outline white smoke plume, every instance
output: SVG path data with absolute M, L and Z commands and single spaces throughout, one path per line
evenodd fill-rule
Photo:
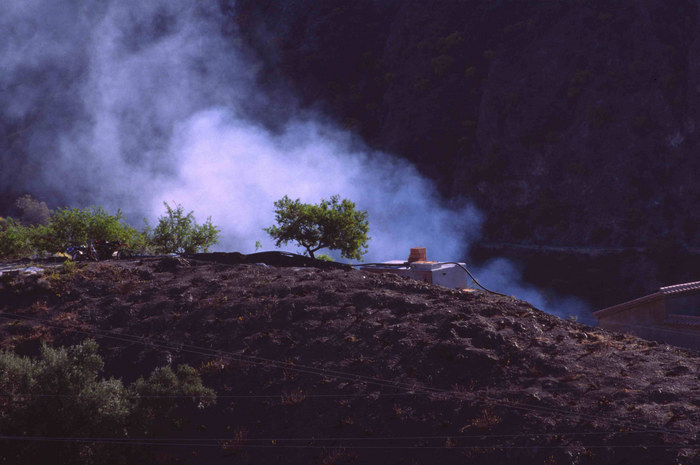
M 257 66 L 242 55 L 230 19 L 224 18 L 216 3 L 187 0 L 65 0 L 5 0 L 0 5 L 0 30 L 7 31 L 0 47 L 0 120 L 8 142 L 1 150 L 27 156 L 22 164 L 1 159 L 0 183 L 14 183 L 39 197 L 55 197 L 72 206 L 102 205 L 113 211 L 120 207 L 135 225 L 145 216 L 152 224 L 164 210 L 162 202 L 180 203 L 203 221 L 208 215 L 223 232 L 219 250 L 252 252 L 259 240 L 267 251 L 275 247 L 262 229 L 274 223 L 273 202 L 286 195 L 312 204 L 336 194 L 354 201 L 358 208 L 369 211 L 371 241 L 366 261 L 407 258 L 410 247 L 427 247 L 431 260 L 461 260 L 481 231 L 481 214 L 465 200 L 446 205 L 433 186 L 408 163 L 390 155 L 373 152 L 348 133 L 314 116 L 298 114 L 287 100 L 271 99 L 255 86 Z M 511 286 L 518 278 L 504 265 L 487 267 L 489 286 L 500 291 L 518 290 L 517 297 L 545 303 L 536 291 Z M 261 122 L 285 114 L 284 121 L 272 130 Z M 509 276 L 507 282 L 494 282 L 498 276 Z
M 163 209 L 159 201 L 164 199 L 197 206 L 197 213 L 213 217 L 226 233 L 221 246 L 228 250 L 251 251 L 258 239 L 267 249 L 274 248 L 272 240 L 261 229 L 274 224 L 273 202 L 285 195 L 312 203 L 336 194 L 352 199 L 360 209 L 368 210 L 370 222 L 370 245 L 366 260 L 406 259 L 411 246 L 427 246 L 436 259 L 462 256 L 469 241 L 477 237 L 481 221 L 476 209 L 466 204 L 454 209 L 443 208 L 432 185 L 418 174 L 412 165 L 382 154 L 354 150 L 351 136 L 315 122 L 292 122 L 280 134 L 273 134 L 263 128 L 232 116 L 226 110 L 211 110 L 195 114 L 182 125 L 173 141 L 172 153 L 177 157 L 179 170 L 177 177 L 163 181 L 157 187 L 160 193 L 154 199 L 153 210 Z
M 522 281 L 521 272 L 516 264 L 504 258 L 497 258 L 488 261 L 474 270 L 477 279 L 489 289 L 527 301 L 537 308 L 564 318 L 572 318 L 582 323 L 597 326 L 597 320 L 591 316 L 591 307 L 579 298 L 563 296 L 551 291 L 539 289 Z

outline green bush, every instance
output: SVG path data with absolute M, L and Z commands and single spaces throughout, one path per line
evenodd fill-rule
M 183 206 L 178 204 L 174 209 L 164 202 L 167 212 L 167 216 L 160 216 L 158 225 L 152 232 L 148 229 L 149 241 L 158 253 L 195 253 L 201 251 L 207 252 L 212 245 L 218 243 L 219 229 L 212 224 L 210 216 L 202 226 L 197 224 L 192 211 L 185 215 Z
M 34 239 L 36 231 L 35 228 L 24 226 L 18 222 L 11 218 L 4 218 L 0 229 L 0 258 L 19 258 L 31 255 L 34 250 Z
M 35 241 L 36 248 L 42 251 L 53 253 L 63 252 L 67 246 L 85 244 L 89 239 L 96 240 L 123 241 L 133 250 L 138 250 L 145 245 L 146 240 L 139 231 L 125 223 L 122 213 L 119 209 L 115 215 L 111 215 L 102 207 L 93 207 L 89 209 L 67 208 L 59 208 L 50 218 L 47 226 L 38 226 Z
M 122 211 L 118 209 L 115 215 L 109 213 L 102 207 L 80 208 L 59 208 L 50 216 L 46 225 L 40 224 L 26 226 L 11 218 L 2 218 L 0 222 L 0 258 L 17 258 L 46 253 L 50 254 L 64 252 L 67 247 L 85 244 L 90 240 L 103 241 L 120 241 L 126 244 L 126 251 L 140 253 L 154 251 L 160 253 L 193 253 L 201 250 L 207 251 L 210 246 L 218 242 L 219 229 L 212 224 L 210 217 L 202 226 L 196 223 L 193 212 L 185 213 L 181 204 L 172 209 L 166 202 L 167 215 L 160 218 L 158 226 L 153 231 L 147 226 L 143 233 L 125 223 Z M 34 204 L 32 200 L 23 198 L 27 202 Z
M 39 359 L 32 359 L 7 352 L 0 352 L 0 421 L 0 436 L 67 438 L 61 442 L 0 439 L 0 463 L 43 463 L 82 464 L 135 463 L 136 458 L 150 452 L 121 444 L 90 442 L 89 438 L 110 438 L 121 440 L 145 437 L 161 422 L 170 418 L 178 400 L 172 397 L 155 399 L 144 397 L 146 395 L 203 397 L 203 405 L 215 402 L 215 393 L 202 385 L 201 380 L 193 368 L 181 365 L 175 374 L 169 367 L 156 369 L 148 380 L 140 379 L 126 388 L 120 380 L 100 378 L 104 365 L 95 341 L 87 340 L 81 344 L 67 348 L 51 348 L 43 345 Z
M 334 250 L 340 250 L 341 256 L 350 259 L 360 259 L 366 251 L 369 227 L 367 211 L 356 211 L 354 203 L 347 199 L 341 200 L 337 195 L 331 197 L 330 201 L 323 200 L 317 205 L 301 203 L 299 199 L 293 201 L 287 196 L 274 203 L 277 225 L 264 229 L 276 242 L 277 247 L 290 241 L 296 241 L 299 246 L 305 248 L 309 256 L 314 258 L 314 253 L 323 248 Z

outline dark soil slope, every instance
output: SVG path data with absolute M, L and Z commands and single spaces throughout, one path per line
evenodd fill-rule
M 351 270 L 280 267 L 247 264 L 229 265 L 170 257 L 81 265 L 73 272 L 55 272 L 37 276 L 3 275 L 0 286 L 0 342 L 5 349 L 34 354 L 42 342 L 58 345 L 78 342 L 90 335 L 101 344 L 108 374 L 131 380 L 162 364 L 190 363 L 219 394 L 217 405 L 201 411 L 166 435 L 185 444 L 164 449 L 159 457 L 175 456 L 192 463 L 274 463 L 325 464 L 364 463 L 409 464 L 458 463 L 482 464 L 503 463 L 538 464 L 699 463 L 697 431 L 700 426 L 699 354 L 607 332 L 545 314 L 524 302 L 477 292 L 454 291 L 390 275 L 373 275 Z

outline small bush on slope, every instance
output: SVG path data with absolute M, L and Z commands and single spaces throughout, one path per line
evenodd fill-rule
M 184 395 L 203 398 L 203 406 L 215 401 L 214 391 L 203 386 L 195 370 L 188 366 L 180 366 L 175 373 L 168 367 L 156 369 L 148 379 L 140 379 L 126 387 L 117 379 L 106 379 L 99 377 L 104 365 L 98 353 L 98 345 L 90 339 L 79 345 L 63 348 L 43 346 L 39 359 L 32 359 L 7 352 L 0 352 L 0 430 L 0 435 L 16 437 L 0 439 L 0 463 L 43 463 L 82 464 L 133 463 L 134 459 L 141 458 L 150 451 L 122 444 L 112 444 L 102 441 L 91 442 L 89 438 L 112 438 L 123 441 L 145 436 L 156 428 L 158 423 L 171 417 L 177 401 L 174 397 L 156 398 L 143 396 L 177 396 Z M 43 439 L 38 441 L 26 440 L 33 437 Z M 64 438 L 61 440 L 46 440 L 49 438 Z

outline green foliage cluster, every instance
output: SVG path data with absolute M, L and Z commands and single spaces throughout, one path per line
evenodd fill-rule
M 44 230 L 40 227 L 48 223 L 51 213 L 45 202 L 42 202 L 33 198 L 29 194 L 16 199 L 15 206 L 21 211 L 19 220 L 10 217 L 6 218 L 0 218 L 0 258 L 17 258 L 29 255 L 37 249 L 37 243 L 40 239 L 40 235 Z
M 211 217 L 202 225 L 197 224 L 193 212 L 184 213 L 184 207 L 178 204 L 174 209 L 168 203 L 164 202 L 168 215 L 159 217 L 159 223 L 153 231 L 149 233 L 149 241 L 155 248 L 156 252 L 163 253 L 194 253 L 200 250 L 207 252 L 212 245 L 218 242 L 219 229 L 212 224 Z
M 115 215 L 111 215 L 103 207 L 93 207 L 89 209 L 68 208 L 58 209 L 50 218 L 47 227 L 38 227 L 39 232 L 37 236 L 39 249 L 52 253 L 63 252 L 67 246 L 86 243 L 89 239 L 98 240 L 122 241 L 133 247 L 137 247 L 146 241 L 140 232 L 125 223 L 122 213 L 119 209 Z
M 124 440 L 148 436 L 160 422 L 171 420 L 179 401 L 178 396 L 188 396 L 192 399 L 199 398 L 202 406 L 215 402 L 215 392 L 204 386 L 195 370 L 187 365 L 179 366 L 176 372 L 168 367 L 158 368 L 146 379 L 142 378 L 127 386 L 117 379 L 100 377 L 104 364 L 98 352 L 98 345 L 92 340 L 87 340 L 81 344 L 65 348 L 52 348 L 44 345 L 37 359 L 19 356 L 10 352 L 0 352 L 0 435 L 20 437 L 67 438 L 62 441 L 31 441 L 11 439 L 0 439 L 0 463 L 46 463 L 47 458 L 56 463 L 75 464 L 131 463 L 145 451 L 122 444 L 113 444 L 76 438 L 111 438 Z
M 322 200 L 320 204 L 302 204 L 299 199 L 293 201 L 287 196 L 274 203 L 277 225 L 264 229 L 276 242 L 277 247 L 292 241 L 304 248 L 310 257 L 314 258 L 314 253 L 323 248 L 340 251 L 342 257 L 359 260 L 366 251 L 369 227 L 367 211 L 356 211 L 354 203 L 347 199 L 342 200 L 336 195 L 329 200 Z
M 12 218 L 4 218 L 0 225 L 0 258 L 17 258 L 31 254 L 35 247 L 34 246 L 36 234 L 35 228 L 24 226 Z
M 67 208 L 59 209 L 49 216 L 48 224 L 24 225 L 11 218 L 5 219 L 0 229 L 0 258 L 17 258 L 46 253 L 50 254 L 63 252 L 69 245 L 78 245 L 86 243 L 88 239 L 99 240 L 122 241 L 129 245 L 130 250 L 140 250 L 147 246 L 147 237 L 124 222 L 123 215 L 119 210 L 116 215 L 111 215 L 101 207 L 94 207 L 89 209 Z
M 60 208 L 49 215 L 46 221 L 42 220 L 43 208 L 30 198 L 22 198 L 23 202 L 30 206 L 32 213 L 31 218 L 42 221 L 36 223 L 20 222 L 12 218 L 3 218 L 0 222 L 0 258 L 17 258 L 35 255 L 62 253 L 69 246 L 85 245 L 88 240 L 105 241 L 120 241 L 127 245 L 127 250 L 136 253 L 154 250 L 160 253 L 190 253 L 205 250 L 218 241 L 219 230 L 212 224 L 210 217 L 203 226 L 196 223 L 192 212 L 185 215 L 182 205 L 172 208 L 166 203 L 167 215 L 160 218 L 157 226 L 154 231 L 148 227 L 143 231 L 139 231 L 127 224 L 120 209 L 114 216 L 101 207 L 83 208 Z

